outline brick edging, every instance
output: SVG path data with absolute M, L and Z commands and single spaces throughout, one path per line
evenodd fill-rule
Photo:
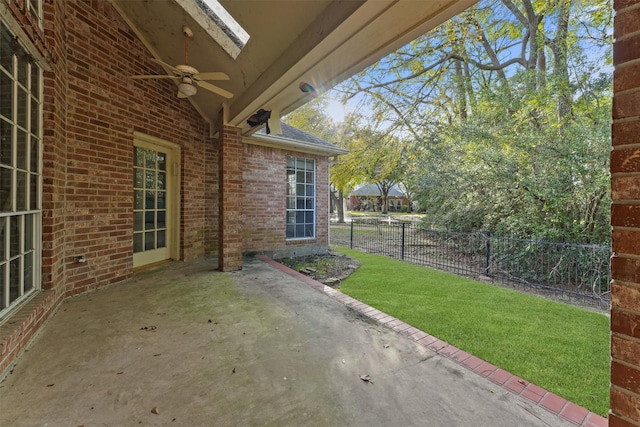
M 525 398 L 535 405 L 556 415 L 580 427 L 608 427 L 607 419 L 538 386 L 512 374 L 429 334 L 414 327 L 396 318 L 378 310 L 341 292 L 283 265 L 264 255 L 257 255 L 256 258 L 301 281 L 318 291 L 354 310 L 408 337 L 419 344 L 487 379 L 507 391 Z

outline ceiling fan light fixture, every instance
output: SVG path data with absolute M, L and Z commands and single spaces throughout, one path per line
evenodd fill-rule
M 181 82 L 178 87 L 179 92 L 188 97 L 195 95 L 197 92 L 197 88 L 193 84 L 186 82 Z

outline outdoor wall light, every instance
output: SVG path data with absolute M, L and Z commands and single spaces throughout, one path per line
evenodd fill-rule
M 266 123 L 266 133 L 270 135 L 270 130 L 269 126 L 268 121 L 271 115 L 271 111 L 267 111 L 263 109 L 259 109 L 258 111 L 247 119 L 247 123 L 252 127 L 258 126 Z
M 312 93 L 316 91 L 315 87 L 310 84 L 306 82 L 301 82 L 299 85 L 299 89 L 304 93 Z

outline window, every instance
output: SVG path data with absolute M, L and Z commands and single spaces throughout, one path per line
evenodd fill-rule
M 293 157 L 287 157 L 287 198 L 286 221 L 286 239 L 315 238 L 315 161 L 312 159 Z
M 223 6 L 216 0 L 176 0 L 179 5 L 225 50 L 233 59 L 236 59 L 248 41 L 250 36 Z
M 41 243 L 41 192 L 42 184 L 41 171 L 42 157 L 41 126 L 42 74 L 40 69 L 2 20 L 0 20 L 0 111 L 0 317 L 21 302 L 39 286 Z
M 42 27 L 42 15 L 43 17 L 42 8 L 42 0 L 28 0 L 29 10 L 30 13 L 33 19 L 37 23 L 40 28 Z

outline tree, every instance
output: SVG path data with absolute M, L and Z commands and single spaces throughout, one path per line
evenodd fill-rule
M 455 18 L 381 60 L 340 87 L 346 100 L 358 96 L 368 100 L 375 119 L 386 122 L 387 132 L 411 137 L 418 148 L 420 167 L 406 178 L 435 226 L 468 229 L 486 228 L 512 234 L 535 234 L 541 237 L 601 241 L 608 239 L 608 152 L 610 145 L 611 72 L 603 73 L 602 64 L 611 64 L 612 7 L 606 0 L 504 0 L 497 2 L 484 0 Z

